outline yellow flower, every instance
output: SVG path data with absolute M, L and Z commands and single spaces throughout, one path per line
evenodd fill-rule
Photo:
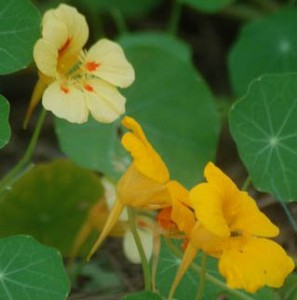
M 127 60 L 123 51 L 119 45 L 107 39 L 101 39 L 90 48 L 88 52 L 84 52 L 83 48 L 88 38 L 88 27 L 85 18 L 74 7 L 62 4 L 56 9 L 51 9 L 45 13 L 42 23 L 42 37 L 35 43 L 33 56 L 40 73 L 40 78 L 32 97 L 25 122 L 26 123 L 35 107 L 38 103 L 43 93 L 42 102 L 45 109 L 53 112 L 56 116 L 74 123 L 83 123 L 87 121 L 90 113 L 95 120 L 105 123 L 112 122 L 125 112 L 125 99 L 117 89 L 127 87 L 133 83 L 135 77 L 133 68 Z
M 171 199 L 167 185 L 170 179 L 168 170 L 165 164 L 157 152 L 153 148 L 147 140 L 145 135 L 140 125 L 132 118 L 126 116 L 121 123 L 127 128 L 133 131 L 125 133 L 122 139 L 122 143 L 125 149 L 130 152 L 131 156 L 133 157 L 133 161 L 126 171 L 122 176 L 119 181 L 116 189 L 117 199 L 111 210 L 109 217 L 99 237 L 91 250 L 88 258 L 90 258 L 106 237 L 117 221 L 124 208 L 128 206 L 141 209 L 152 210 L 160 209 L 171 205 Z
M 268 238 L 278 236 L 279 230 L 258 208 L 255 202 L 246 192 L 240 191 L 232 181 L 212 163 L 208 163 L 204 172 L 207 182 L 199 184 L 190 191 L 190 202 L 197 220 L 189 235 L 190 241 L 181 264 L 182 271 L 178 272 L 178 279 L 175 283 L 170 295 L 172 298 L 175 287 L 199 249 L 210 255 L 219 259 L 219 271 L 227 279 L 227 286 L 244 290 L 253 293 L 265 285 L 276 288 L 282 286 L 286 277 L 294 268 L 294 263 L 281 246 Z

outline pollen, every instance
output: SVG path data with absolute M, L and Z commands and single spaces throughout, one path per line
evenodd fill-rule
M 97 70 L 100 65 L 100 64 L 93 61 L 89 62 L 86 62 L 85 66 L 88 71 L 92 72 Z

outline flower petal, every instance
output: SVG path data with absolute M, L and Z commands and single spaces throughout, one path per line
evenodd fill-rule
M 135 78 L 134 70 L 131 64 L 128 62 L 122 49 L 117 43 L 110 41 L 106 39 L 102 39 L 93 45 L 87 53 L 85 59 L 84 64 L 85 70 L 89 73 L 98 77 L 116 86 L 121 87 L 126 87 L 132 84 Z
M 279 231 L 278 227 L 273 224 L 258 208 L 255 201 L 245 192 L 240 192 L 239 197 L 240 204 L 240 208 L 236 216 L 236 217 L 230 225 L 231 232 L 232 231 L 244 232 L 253 235 L 261 237 L 274 237 L 278 235 Z
M 66 119 L 68 121 L 74 123 L 83 123 L 87 121 L 88 117 L 88 110 L 84 96 L 84 94 L 81 90 L 74 86 L 60 83 L 56 81 L 51 84 L 48 87 L 44 92 L 42 102 L 45 109 L 51 111 L 55 115 L 60 118 Z
M 125 133 L 121 140 L 122 144 L 126 150 L 130 152 L 130 153 L 134 159 L 134 163 L 140 172 L 146 176 L 160 183 L 164 183 L 168 182 L 169 178 L 169 173 L 167 168 L 165 164 L 159 155 L 147 140 L 145 135 L 140 125 L 132 118 L 127 116 L 123 119 L 122 124 L 127 128 L 133 131 Z
M 141 258 L 138 251 L 133 234 L 129 229 L 125 234 L 123 238 L 123 246 L 125 255 L 128 259 L 131 262 L 135 264 L 140 264 L 141 262 Z M 153 235 L 151 231 L 147 230 L 143 230 L 137 229 L 138 234 L 142 244 L 145 255 L 148 261 L 149 261 L 152 255 L 153 247 Z
M 220 237 L 228 237 L 230 234 L 230 232 L 227 221 L 225 218 L 222 207 L 222 203 L 223 199 L 218 191 L 211 186 L 207 183 L 200 183 L 190 191 L 190 199 L 193 209 L 194 207 L 196 217 L 199 221 L 202 226 L 209 231 L 214 234 Z
M 117 119 L 121 115 L 125 112 L 125 104 L 126 100 L 118 91 L 115 87 L 101 80 L 97 79 L 89 79 L 84 86 L 84 91 L 86 96 L 87 102 L 88 107 L 94 119 L 100 122 L 105 123 L 110 123 Z
M 227 285 L 231 288 L 235 288 L 244 289 L 252 294 L 265 285 L 276 288 L 281 287 L 287 275 L 292 272 L 295 266 L 293 261 L 286 253 L 283 248 L 276 243 L 270 240 L 262 238 L 251 238 L 247 239 L 241 238 L 230 238 L 226 243 L 224 252 L 219 262 L 219 267 L 220 273 L 227 279 Z
M 140 173 L 133 163 L 130 166 L 120 179 L 117 186 L 117 194 L 119 198 L 125 205 L 129 205 L 133 207 L 146 209 L 153 210 L 160 209 L 171 205 L 171 198 L 167 186 L 159 183 Z

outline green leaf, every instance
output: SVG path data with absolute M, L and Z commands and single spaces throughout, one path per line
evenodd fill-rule
M 101 13 L 112 12 L 116 10 L 125 16 L 134 18 L 142 16 L 146 14 L 161 4 L 162 0 L 140 0 L 142 1 L 134 0 L 99 0 L 101 1 L 95 0 L 91 0 L 85 1 L 75 0 L 71 2 L 87 9 L 92 13 L 96 12 Z
M 38 11 L 29 0 L 4 0 L 0 2 L 0 16 L 1 14 L 0 23 L 0 74 L 8 74 L 24 68 L 32 61 L 33 46 L 39 35 L 40 31 L 40 16 Z
M 269 73 L 280 73 L 295 72 L 297 69 L 297 54 L 296 50 L 297 44 L 296 34 L 297 20 L 297 9 L 291 7 L 290 9 L 285 9 L 267 17 L 253 22 L 247 25 L 241 30 L 238 41 L 234 45 L 229 56 L 229 71 L 234 92 L 238 95 L 243 95 L 246 91 L 248 86 L 251 81 L 261 75 Z
M 263 288 L 256 293 L 251 295 L 242 291 L 230 289 L 225 285 L 225 279 L 219 274 L 217 264 L 218 266 L 218 260 L 214 258 L 207 256 L 206 277 L 206 282 L 204 287 L 203 300 L 217 299 L 236 300 L 248 299 L 251 300 L 274 300 L 272 290 L 268 288 Z M 181 261 L 179 257 L 174 254 L 177 251 L 180 255 L 181 243 L 176 241 L 169 244 L 167 244 L 163 238 L 161 246 L 161 249 L 158 266 L 156 277 L 157 288 L 163 297 L 167 297 L 171 288 L 172 284 Z M 193 265 L 186 273 L 180 282 L 176 290 L 174 297 L 175 300 L 193 299 L 197 296 L 197 292 L 199 281 L 200 271 L 199 267 L 201 258 L 200 252 L 196 258 Z
M 100 179 L 92 172 L 76 166 L 69 161 L 59 160 L 47 164 L 35 166 L 13 185 L 11 190 L 4 194 L 1 199 L 0 208 L 0 235 L 5 236 L 15 234 L 29 234 L 33 236 L 42 243 L 59 249 L 63 255 L 67 255 L 74 239 L 92 204 L 99 200 L 102 193 L 102 188 Z
M 13 236 L 4 239 L 0 239 L 0 291 L 0 299 L 5 300 L 18 300 L 22 299 L 39 300 L 43 299 L 54 300 L 65 300 L 70 290 L 69 280 L 64 270 L 61 255 L 55 250 L 40 244 L 31 237 L 27 236 Z
M 285 300 L 296 300 L 297 298 L 297 275 L 293 273 L 289 275 L 284 284 L 281 288 L 277 290 L 277 292 L 280 296 L 280 299 Z
M 1 148 L 9 141 L 10 137 L 10 128 L 8 119 L 9 115 L 9 107 L 10 109 L 9 103 L 4 97 L 0 95 L 0 148 Z
M 297 175 L 296 171 L 297 167 L 297 135 L 296 131 L 297 109 L 297 102 L 296 98 L 297 90 L 297 74 L 287 74 L 285 75 L 271 75 L 262 77 L 253 82 L 249 89 L 248 94 L 235 104 L 230 114 L 230 129 L 233 137 L 237 145 L 240 156 L 244 163 L 252 179 L 253 183 L 260 191 L 272 193 L 282 201 L 291 201 L 297 199 Z
M 210 13 L 214 13 L 220 10 L 234 2 L 236 0 L 177 0 L 181 3 L 186 4 L 196 9 L 206 12 Z
M 122 300 L 162 300 L 162 298 L 157 294 L 152 292 L 146 291 L 142 291 L 144 292 L 140 292 L 128 295 L 122 298 Z
M 120 37 L 118 41 L 121 45 L 125 48 L 133 47 L 135 45 L 148 46 L 152 46 L 169 52 L 177 57 L 177 58 L 186 62 L 191 62 L 191 55 L 192 57 L 191 49 L 188 44 L 169 34 L 157 32 L 144 32 L 140 33 L 136 33 L 126 34 Z
M 172 176 L 188 186 L 192 185 L 202 178 L 202 173 L 206 162 L 213 159 L 215 154 L 219 129 L 219 119 L 210 93 L 205 83 L 190 64 L 178 59 L 170 52 L 152 47 L 135 45 L 126 48 L 126 52 L 136 71 L 136 81 L 131 87 L 123 92 L 127 99 L 127 114 L 135 118 L 142 126 L 149 140 L 167 164 Z M 130 157 L 120 144 L 118 135 L 120 130 L 119 120 L 110 125 L 102 125 L 90 119 L 88 123 L 81 125 L 71 124 L 65 121 L 56 119 L 56 130 L 60 145 L 64 153 L 80 165 L 89 168 L 100 171 L 117 180 L 130 162 Z

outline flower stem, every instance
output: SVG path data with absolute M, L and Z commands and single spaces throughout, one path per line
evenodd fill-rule
M 196 300 L 202 300 L 206 279 L 206 267 L 207 255 L 203 252 L 202 251 L 201 257 L 200 274 L 199 284 L 197 297 Z
M 137 231 L 135 220 L 135 216 L 133 208 L 128 206 L 127 209 L 129 222 L 131 229 L 139 254 L 141 258 L 142 266 L 144 277 L 144 282 L 146 292 L 151 290 L 151 279 L 150 268 L 146 257 L 145 254 L 140 238 Z
M 181 15 L 182 8 L 182 4 L 179 1 L 175 0 L 172 7 L 171 12 L 169 19 L 168 26 L 168 33 L 175 35 L 177 32 L 178 27 Z
M 249 187 L 251 183 L 251 178 L 249 175 L 244 182 L 241 189 L 243 191 L 247 191 L 247 190 Z
M 30 141 L 28 146 L 22 158 L 17 164 L 0 182 L 0 192 L 1 192 L 11 185 L 20 175 L 24 170 L 27 165 L 30 161 L 34 152 L 40 133 L 45 119 L 46 113 L 45 109 L 42 109 L 39 116 L 37 123 Z
M 111 14 L 114 21 L 117 29 L 120 35 L 123 35 L 127 33 L 128 32 L 128 28 L 124 17 L 122 13 L 119 8 L 114 7 L 111 11 Z

